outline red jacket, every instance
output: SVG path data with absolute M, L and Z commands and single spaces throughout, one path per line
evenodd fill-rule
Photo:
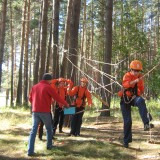
M 87 97 L 88 105 L 91 105 L 92 103 L 91 95 L 89 91 L 86 87 L 76 86 L 72 88 L 72 90 L 68 91 L 68 94 L 71 96 L 76 96 L 77 95 L 75 102 L 75 105 L 78 107 L 82 106 L 85 107 L 86 103 L 85 101 Z
M 130 85 L 130 82 L 137 79 L 138 78 L 142 77 L 142 75 L 139 75 L 139 77 L 133 75 L 129 72 L 128 72 L 124 75 L 122 85 L 124 88 L 125 89 L 130 88 L 134 88 L 135 84 Z M 142 78 L 137 84 L 137 93 L 140 97 L 141 93 L 142 95 L 144 91 L 144 81 Z M 128 96 L 132 96 L 131 95 L 130 91 L 126 91 L 126 93 Z M 117 94 L 120 96 L 122 96 L 122 91 L 121 91 Z
M 51 112 L 51 106 L 52 98 L 56 100 L 58 102 L 66 106 L 69 104 L 59 96 L 56 92 L 50 85 L 47 81 L 43 80 L 41 81 L 37 84 L 33 86 L 30 92 L 29 99 L 29 100 L 31 103 L 32 107 L 32 111 L 35 112 Z

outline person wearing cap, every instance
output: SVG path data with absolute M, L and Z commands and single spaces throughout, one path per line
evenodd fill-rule
M 127 72 L 123 77 L 122 86 L 123 86 L 122 90 L 118 92 L 118 94 L 121 98 L 121 100 L 120 104 L 123 118 L 124 124 L 123 129 L 124 127 L 124 136 L 123 140 L 124 144 L 124 147 L 128 148 L 130 143 L 132 142 L 132 125 L 131 110 L 131 106 L 135 106 L 138 107 L 140 115 L 144 125 L 144 131 L 148 131 L 150 129 L 154 127 L 154 125 L 149 122 L 152 120 L 152 117 L 150 113 L 148 113 L 148 112 L 145 101 L 142 97 L 141 95 L 144 93 L 144 81 L 143 76 L 141 73 L 142 69 L 142 65 L 141 61 L 137 60 L 133 60 L 130 64 L 130 71 Z
M 27 151 L 28 156 L 32 156 L 36 153 L 34 153 L 34 148 L 35 140 L 37 132 L 38 126 L 41 120 L 44 124 L 46 128 L 47 145 L 47 149 L 49 150 L 55 147 L 52 144 L 52 129 L 51 111 L 51 106 L 52 98 L 59 103 L 63 105 L 68 107 L 70 105 L 63 99 L 62 99 L 50 85 L 52 79 L 52 75 L 48 73 L 45 73 L 43 76 L 41 81 L 37 84 L 32 87 L 29 96 L 29 100 L 31 104 L 32 108 L 32 127 L 29 138 L 28 145 L 28 153 Z
M 67 94 L 67 89 L 72 87 L 73 86 L 73 82 L 69 79 L 61 78 L 57 79 L 53 79 L 51 82 L 51 87 L 56 90 L 56 91 L 60 96 L 62 99 L 66 100 Z M 54 136 L 56 132 L 57 126 L 59 123 L 59 133 L 63 133 L 62 128 L 63 128 L 64 118 L 64 113 L 63 108 L 65 107 L 61 104 L 57 102 L 55 102 L 55 106 L 53 123 L 53 136 Z
M 72 115 L 71 122 L 71 130 L 69 136 L 73 136 L 72 135 L 76 136 L 80 136 L 80 132 L 82 123 L 82 119 L 84 112 L 86 104 L 86 100 L 87 98 L 88 106 L 91 108 L 92 103 L 91 94 L 89 90 L 87 88 L 88 81 L 87 78 L 83 77 L 85 78 L 81 78 L 80 82 L 80 86 L 76 86 L 71 89 L 72 90 L 68 90 L 68 92 L 69 96 L 73 96 L 74 98 L 73 106 L 74 104 L 76 108 L 76 112 L 75 115 Z

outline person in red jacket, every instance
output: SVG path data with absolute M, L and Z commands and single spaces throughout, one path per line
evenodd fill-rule
M 142 65 L 141 61 L 137 60 L 133 60 L 130 64 L 130 71 L 126 73 L 123 77 L 122 86 L 123 86 L 123 90 L 122 90 L 117 94 L 121 97 L 121 101 L 120 104 L 123 118 L 124 124 L 124 147 L 128 148 L 128 145 L 131 141 L 132 143 L 132 125 L 131 110 L 131 106 L 135 106 L 138 107 L 140 115 L 144 125 L 144 130 L 146 131 L 155 126 L 149 122 L 152 120 L 152 116 L 148 112 L 146 106 L 145 100 L 143 99 L 141 95 L 144 93 L 144 83 L 143 76 L 141 73 L 142 69 Z
M 71 88 L 73 86 L 73 82 L 71 80 L 63 78 L 58 78 L 60 79 L 54 79 L 51 81 L 51 85 L 53 89 L 54 88 L 58 94 L 59 94 L 62 99 L 66 100 L 67 94 L 67 88 Z M 64 114 L 63 107 L 65 107 L 61 104 L 56 102 L 55 105 L 53 124 L 53 135 L 55 135 L 58 123 L 59 125 L 59 133 L 63 133 L 62 128 L 63 128 L 64 118 Z M 68 84 L 67 86 L 65 85 Z
M 68 91 L 69 96 L 74 96 L 74 104 L 72 104 L 76 106 L 76 111 L 75 115 L 72 115 L 71 122 L 71 130 L 69 135 L 80 136 L 80 131 L 82 123 L 82 119 L 84 112 L 86 104 L 86 98 L 88 102 L 88 106 L 91 107 L 92 103 L 91 94 L 87 88 L 88 80 L 85 78 L 81 78 L 80 82 L 81 82 L 80 86 L 76 86 L 72 88 L 73 89 Z
M 29 138 L 28 147 L 28 156 L 33 156 L 34 154 L 34 147 L 36 135 L 37 133 L 38 125 L 42 119 L 42 121 L 46 127 L 47 145 L 47 149 L 51 150 L 54 146 L 52 144 L 52 129 L 51 111 L 51 106 L 52 98 L 56 101 L 63 105 L 68 107 L 70 105 L 63 99 L 62 99 L 50 85 L 52 78 L 51 74 L 47 73 L 46 72 L 43 76 L 41 81 L 37 84 L 32 87 L 30 92 L 29 99 L 30 102 L 32 107 L 32 127 Z

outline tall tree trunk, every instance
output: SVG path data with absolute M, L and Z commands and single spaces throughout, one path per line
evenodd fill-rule
M 10 29 L 11 33 L 10 38 L 11 36 L 11 43 L 10 41 L 11 47 L 11 93 L 10 106 L 13 106 L 13 100 L 14 86 L 14 45 L 13 36 L 13 32 L 12 17 L 12 11 L 11 0 L 10 3 Z
M 49 34 L 50 38 L 49 36 L 48 50 L 47 58 L 46 67 L 46 73 L 50 72 L 50 67 L 49 69 L 50 65 L 51 60 L 50 62 L 51 56 L 51 51 L 52 53 L 51 49 L 52 37 L 52 22 L 50 25 L 50 36 Z
M 55 77 L 56 78 L 60 77 L 59 76 L 59 51 L 58 53 L 59 47 L 59 41 L 58 43 L 59 39 L 59 12 L 60 4 L 60 0 L 52 0 L 54 1 L 53 6 L 53 66 L 52 70 L 53 74 Z
M 70 63 L 68 69 L 69 73 L 70 73 L 72 69 L 72 65 L 71 63 L 73 63 L 73 65 L 77 66 L 78 59 L 77 55 L 78 57 L 78 34 L 79 26 L 80 12 L 81 4 L 81 0 L 74 0 L 73 3 L 72 14 L 71 25 L 70 32 L 70 36 L 69 53 L 71 54 L 70 59 L 71 62 Z M 74 66 L 73 70 L 73 74 L 71 76 L 71 80 L 74 82 L 76 82 L 77 69 Z
M 157 46 L 159 50 L 160 46 L 160 0 L 158 0 L 158 13 L 159 13 L 157 17 L 158 26 L 157 27 Z
M 41 49 L 40 54 L 41 52 L 41 60 L 40 71 L 39 78 L 41 79 L 43 75 L 45 72 L 45 68 L 46 64 L 45 66 L 46 60 L 46 49 L 47 37 L 47 33 L 48 19 L 48 15 L 47 17 L 48 12 L 48 8 L 49 4 L 48 5 L 48 0 L 43 0 L 43 8 L 42 13 L 43 11 L 42 18 L 42 34 L 41 45 Z
M 63 49 L 64 49 L 63 53 L 63 57 L 61 71 L 61 77 L 66 77 L 67 67 L 67 59 L 68 55 L 67 57 L 68 48 L 69 42 L 68 44 L 70 37 L 70 25 L 72 10 L 72 6 L 73 0 L 68 0 L 67 15 L 67 17 L 65 27 L 65 34 L 64 41 L 64 45 Z
M 29 33 L 30 17 L 30 0 L 28 0 L 27 7 L 27 20 L 26 27 L 26 31 L 25 40 L 26 38 L 25 45 L 25 50 L 24 54 L 25 52 L 24 59 L 24 89 L 23 100 L 23 104 L 27 106 L 28 104 L 28 58 L 29 50 L 28 52 L 29 37 Z
M 22 75 L 22 66 L 24 54 L 24 50 L 25 34 L 25 30 L 26 16 L 26 12 L 27 0 L 24 1 L 24 6 L 22 18 L 22 23 L 21 38 L 21 49 L 20 58 L 19 73 L 18 79 L 17 94 L 16 105 L 19 106 L 17 105 L 22 105 L 22 78 L 23 80 Z
M 38 83 L 39 79 L 40 78 L 41 78 L 39 75 L 39 69 L 40 61 L 39 63 L 40 59 L 40 47 L 41 43 L 40 45 L 41 35 L 41 31 L 42 23 L 41 25 L 42 18 L 42 14 L 43 2 L 42 0 L 40 12 L 41 13 L 39 19 L 39 31 L 38 36 L 39 34 L 38 38 L 38 42 L 36 43 L 38 43 L 36 51 L 35 60 L 34 69 L 33 73 L 34 71 L 34 77 L 33 84 L 34 84 Z
M 83 11 L 83 25 L 82 23 L 83 27 L 82 33 L 81 44 L 81 56 L 83 57 L 86 50 L 86 36 L 87 38 L 86 29 L 86 0 L 84 0 L 83 4 L 84 2 Z M 85 67 L 84 63 L 84 59 L 81 59 L 81 63 L 80 64 L 81 66 L 80 67 L 83 72 Z
M 112 21 L 113 5 L 113 0 L 106 0 L 106 4 L 105 17 L 105 47 L 104 62 L 109 63 L 111 63 L 112 49 Z M 111 85 L 109 85 L 105 88 L 109 91 L 104 90 L 104 94 L 102 96 L 103 100 L 108 101 L 109 107 L 110 105 L 111 95 L 110 91 L 111 93 Z M 103 72 L 108 74 L 111 75 L 111 66 L 109 65 L 104 65 L 103 68 Z M 105 85 L 110 84 L 110 79 L 106 77 L 103 77 L 104 86 Z M 102 111 L 101 116 L 109 116 L 110 114 L 110 112 L 103 112 Z M 102 109 L 104 109 L 108 107 L 103 104 L 102 107 Z
M 2 66 L 4 54 L 4 47 L 5 43 L 4 45 L 5 39 L 5 33 L 6 23 L 6 19 L 7 5 L 7 0 L 3 0 L 2 10 L 1 14 L 2 12 L 2 19 L 0 29 L 0 88 L 1 90 L 2 75 Z

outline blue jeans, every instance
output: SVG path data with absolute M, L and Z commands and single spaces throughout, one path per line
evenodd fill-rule
M 32 127 L 29 138 L 28 147 L 28 154 L 33 154 L 34 152 L 34 148 L 35 140 L 38 128 L 38 126 L 41 120 L 42 120 L 46 128 L 47 144 L 47 148 L 51 147 L 52 145 L 52 134 L 53 136 L 52 130 L 52 126 L 51 115 L 50 113 L 34 112 L 32 114 Z
M 142 97 L 138 96 L 137 97 L 133 99 L 133 101 L 129 104 L 125 104 L 123 100 L 123 98 L 120 104 L 123 118 L 124 124 L 124 143 L 127 143 L 132 142 L 132 123 L 131 110 L 131 106 L 135 106 L 138 107 L 139 111 L 139 113 L 143 122 L 144 125 L 150 123 L 148 122 L 152 120 L 152 118 L 150 114 L 149 114 L 147 110 L 145 101 Z

